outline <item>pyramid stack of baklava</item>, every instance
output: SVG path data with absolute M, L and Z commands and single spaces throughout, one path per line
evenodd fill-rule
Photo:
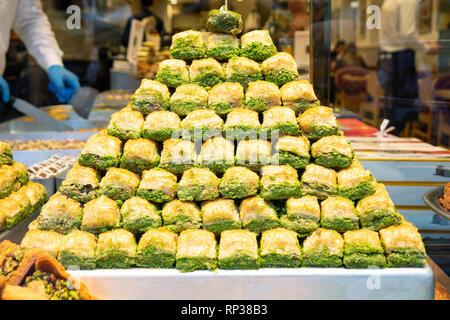
M 239 14 L 223 10 L 214 10 L 209 15 L 207 42 L 200 32 L 190 30 L 174 35 L 170 50 L 173 58 L 160 63 L 155 80 L 144 79 L 127 107 L 112 115 L 108 128 L 88 140 L 75 165 L 69 172 L 58 193 L 51 197 L 22 243 L 26 247 L 41 246 L 61 261 L 66 267 L 75 266 L 85 269 L 142 267 L 151 268 L 177 268 L 183 271 L 202 269 L 256 269 L 260 267 L 345 267 L 349 268 L 416 267 L 425 265 L 425 250 L 418 230 L 405 221 L 397 211 L 387 192 L 357 160 L 349 143 L 339 130 L 332 109 L 321 106 L 310 83 L 298 79 L 297 65 L 290 54 L 277 51 L 267 30 L 252 31 L 237 39 L 242 23 Z

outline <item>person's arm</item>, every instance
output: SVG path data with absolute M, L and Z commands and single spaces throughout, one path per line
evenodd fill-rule
M 428 49 L 426 43 L 418 37 L 417 28 L 418 25 L 417 21 L 419 6 L 419 0 L 403 0 L 400 5 L 398 9 L 400 12 L 399 16 L 400 18 L 399 29 L 400 27 L 399 33 L 406 46 L 414 50 L 422 51 L 426 51 Z

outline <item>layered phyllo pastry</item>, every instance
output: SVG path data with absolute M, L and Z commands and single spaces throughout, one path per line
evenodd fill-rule
M 219 61 L 225 61 L 234 57 L 238 57 L 240 53 L 239 45 L 239 41 L 235 36 L 230 34 L 216 33 L 209 33 L 207 40 L 207 56 L 215 59 Z
M 268 139 L 272 137 L 274 134 L 278 134 L 279 136 L 288 135 L 292 135 L 294 136 L 299 135 L 300 131 L 299 126 L 297 123 L 294 111 L 292 109 L 285 107 L 273 107 L 263 112 L 263 121 L 260 132 L 260 136 L 263 135 Z
M 121 157 L 120 167 L 131 171 L 139 174 L 143 171 L 148 170 L 158 165 L 160 158 L 157 151 L 157 147 L 156 143 L 150 140 L 144 139 L 131 139 L 126 142 L 124 146 L 123 153 Z
M 260 62 L 261 62 L 274 55 L 278 52 L 271 38 L 268 30 L 254 30 L 242 35 L 241 40 L 241 56 Z
M 137 247 L 136 241 L 133 233 L 122 229 L 118 229 L 99 234 L 95 258 L 97 267 L 101 269 L 105 269 L 128 268 L 132 267 L 135 263 Z
M 120 210 L 121 219 L 123 228 L 135 234 L 142 234 L 148 230 L 160 227 L 162 223 L 161 218 L 155 206 L 144 199 L 139 197 L 132 197 L 124 202 Z
M 206 53 L 206 45 L 201 32 L 192 30 L 189 30 L 177 33 L 172 37 L 172 43 L 170 47 L 170 52 L 173 58 L 187 61 L 191 61 L 195 59 L 199 59 L 204 57 Z
M 301 130 L 304 135 L 308 138 L 312 140 L 317 140 L 326 136 L 334 135 L 338 135 L 338 124 L 333 112 L 333 109 L 326 107 L 319 106 L 317 107 L 312 107 L 308 109 L 298 117 L 298 121 Z
M 375 267 L 381 268 L 386 267 L 386 261 L 384 255 L 384 251 L 382 247 L 378 233 L 367 229 L 361 229 L 359 230 L 352 230 L 344 233 L 344 256 L 343 263 L 347 268 L 356 269 L 372 268 Z
M 271 82 L 264 81 L 260 81 L 250 82 L 247 89 L 246 93 L 245 104 L 246 108 L 248 108 L 257 112 L 263 112 L 272 107 L 281 105 L 281 94 L 278 86 Z
M 136 195 L 149 201 L 157 203 L 162 203 L 167 202 L 174 199 L 176 194 L 177 180 L 177 176 L 172 173 L 162 169 L 158 168 L 154 168 L 143 172 L 141 181 L 138 189 Z
M 184 230 L 200 228 L 202 223 L 201 212 L 195 202 L 188 202 L 175 199 L 163 205 L 162 212 L 163 225 L 169 230 L 178 233 Z
M 308 164 L 306 167 L 301 179 L 302 185 L 302 195 L 312 195 L 322 200 L 337 193 L 336 171 L 319 165 L 313 164 Z
M 280 217 L 280 222 L 283 227 L 287 229 L 293 230 L 301 236 L 306 236 L 319 227 L 320 215 L 320 206 L 317 197 L 313 196 L 305 196 L 297 198 L 291 198 L 286 201 L 286 214 Z
M 247 88 L 248 84 L 253 81 L 262 80 L 262 75 L 260 67 L 258 63 L 250 59 L 243 57 L 236 57 L 230 59 L 227 64 L 225 71 L 226 77 L 226 81 L 231 82 L 236 82 L 241 84 L 245 88 Z
M 23 262 L 28 260 L 35 255 L 37 250 L 29 250 L 22 248 L 18 245 L 7 240 L 3 240 L 0 244 L 0 288 L 6 282 L 13 284 L 17 284 L 17 282 L 21 280 L 15 280 L 22 277 L 21 271 L 19 267 Z
M 73 230 L 62 239 L 58 257 L 59 262 L 66 268 L 70 268 L 77 267 L 82 270 L 87 269 L 95 269 L 96 265 L 95 258 L 95 254 L 97 246 L 97 240 L 96 236 L 88 232 L 77 230 Z
M 391 226 L 385 229 L 380 230 L 380 237 L 386 256 L 388 267 L 422 267 L 426 265 L 426 254 L 424 245 L 420 234 L 414 226 L 408 223 L 404 223 L 397 226 Z
M 342 169 L 347 168 L 351 165 L 354 155 L 354 153 L 348 140 L 343 136 L 338 136 L 335 135 L 323 137 L 311 145 L 311 154 L 315 159 L 315 163 L 329 168 L 338 169 Z
M 219 193 L 218 189 L 220 180 L 212 171 L 207 168 L 192 168 L 187 170 L 183 173 L 182 177 L 177 187 L 177 195 L 179 200 L 186 201 L 198 201 L 213 200 L 219 197 Z
M 166 140 L 170 138 L 174 135 L 178 134 L 180 127 L 181 120 L 179 116 L 175 113 L 170 111 L 156 111 L 149 114 L 146 119 L 143 126 L 142 136 L 148 139 L 161 142 Z
M 310 146 L 310 142 L 306 137 L 302 136 L 282 136 L 277 141 L 274 148 L 275 152 L 272 157 L 272 163 L 282 165 L 289 165 L 296 169 L 303 169 L 309 164 L 310 156 L 309 152 Z
M 208 168 L 215 173 L 221 173 L 225 172 L 228 168 L 234 165 L 234 146 L 232 142 L 222 137 L 218 137 L 210 139 L 204 142 L 202 146 L 198 161 L 202 166 Z
M 208 139 L 215 136 L 221 136 L 222 132 L 223 125 L 223 121 L 214 111 L 207 109 L 200 109 L 189 112 L 186 116 L 181 122 L 180 127 L 182 131 L 182 137 L 187 140 L 200 141 Z
M 295 268 L 301 266 L 301 250 L 296 232 L 282 228 L 278 228 L 263 232 L 261 236 L 260 245 L 260 263 L 262 268 Z
M 222 33 L 231 34 L 235 35 L 241 33 L 243 24 L 242 18 L 240 14 L 232 11 L 226 10 L 211 10 L 208 14 L 207 24 L 207 28 L 209 32 L 215 32 Z
M 212 109 L 219 115 L 226 115 L 231 111 L 236 108 L 241 108 L 244 97 L 244 90 L 241 84 L 237 83 L 229 82 L 224 83 L 220 83 L 211 88 L 209 93 L 208 108 Z
M 136 139 L 141 137 L 142 130 L 144 122 L 144 118 L 140 111 L 126 110 L 121 110 L 111 115 L 111 118 L 108 127 L 107 131 L 109 135 L 117 137 L 121 139 Z
M 303 267 L 338 267 L 342 266 L 342 260 L 344 252 L 344 241 L 342 236 L 337 231 L 318 228 L 303 241 Z
M 271 144 L 269 141 L 261 140 L 241 140 L 237 146 L 236 155 L 236 164 L 247 167 L 252 170 L 259 170 L 263 166 L 269 164 L 271 160 Z
M 1 167 L 0 165 L 0 199 L 6 197 L 14 191 L 17 190 L 18 185 L 16 185 L 17 173 L 15 169 L 11 166 L 6 165 L 2 165 Z
M 22 188 L 19 191 L 11 193 L 9 196 L 3 199 L 0 199 L 0 230 L 4 230 L 11 229 L 33 213 L 33 207 L 30 200 L 27 195 Z
M 257 139 L 260 127 L 259 116 L 257 112 L 248 109 L 242 108 L 237 108 L 228 113 L 226 121 L 224 127 L 224 133 L 226 138 L 231 139 L 241 140 L 250 139 Z
M 158 81 L 147 79 L 143 79 L 139 88 L 135 92 L 132 98 L 131 103 L 132 110 L 141 112 L 143 114 L 148 114 L 153 111 L 167 109 L 169 108 L 169 104 L 170 94 L 168 87 L 164 84 Z
M 268 58 L 262 62 L 261 66 L 263 75 L 266 81 L 272 82 L 281 87 L 285 84 L 298 78 L 299 75 L 297 65 L 293 57 L 288 53 L 284 52 L 280 52 Z
M 16 172 L 16 182 L 17 182 L 22 186 L 26 185 L 29 181 L 28 171 L 26 166 L 24 164 L 17 162 L 14 161 L 11 166 Z
M 151 229 L 144 233 L 140 239 L 137 250 L 137 255 L 136 264 L 141 267 L 150 268 L 170 268 L 174 266 L 177 249 L 177 234 L 163 227 L 155 229 Z
M 57 258 L 60 250 L 61 245 L 64 235 L 54 231 L 46 231 L 35 229 L 27 232 L 21 242 L 21 246 L 25 249 L 29 249 L 38 248 L 44 251 L 54 258 Z
M 159 63 L 158 70 L 156 74 L 155 79 L 159 82 L 167 86 L 168 87 L 175 88 L 181 85 L 189 82 L 189 74 L 187 65 L 184 60 L 174 59 L 167 59 Z
M 218 257 L 219 269 L 258 269 L 259 265 L 258 256 L 258 251 L 257 234 L 249 231 L 240 229 L 241 230 L 228 230 L 221 233 Z
M 47 193 L 46 188 L 42 185 L 41 184 L 30 181 L 25 186 L 21 187 L 20 191 L 29 199 L 32 208 L 31 212 L 35 212 L 36 211 L 44 204 L 47 199 Z
M 106 170 L 111 167 L 117 166 L 119 163 L 122 150 L 121 149 L 122 144 L 120 139 L 116 138 L 116 137 L 100 133 L 89 137 L 78 159 L 80 165 L 89 167 L 93 167 L 99 170 Z
M 237 199 L 244 198 L 256 195 L 259 189 L 259 175 L 247 168 L 243 167 L 232 167 L 227 169 L 221 179 L 219 186 L 219 191 L 223 198 Z
M 261 183 L 260 181 L 261 191 L 260 193 L 261 197 L 267 200 L 284 200 L 293 197 L 299 197 L 301 194 L 301 184 L 298 178 L 297 171 L 292 167 L 288 165 L 282 165 L 278 166 L 272 165 L 267 165 L 262 168 Z
M 99 186 L 99 193 L 105 195 L 111 199 L 119 201 L 123 201 L 129 198 L 134 196 L 138 187 L 140 182 L 140 178 L 137 174 L 125 169 L 119 168 L 110 168 L 102 179 Z
M 197 160 L 197 156 L 194 143 L 190 141 L 179 139 L 169 139 L 164 142 L 160 160 L 160 167 L 166 170 L 175 174 L 182 174 L 186 170 L 192 167 L 196 164 Z
M 18 203 L 21 210 L 22 219 L 23 219 L 33 214 L 33 208 L 30 200 L 23 188 L 20 188 L 19 190 L 12 193 L 8 196 L 8 199 L 10 199 Z
M 170 102 L 171 107 L 171 111 L 172 111 L 181 116 L 184 116 L 193 111 L 197 109 L 202 109 L 206 108 L 208 100 L 208 92 L 202 87 L 193 83 L 188 84 L 184 84 L 179 86 L 171 97 Z
M 203 228 L 207 230 L 212 232 L 217 235 L 220 235 L 222 231 L 241 228 L 241 224 L 239 216 L 239 212 L 237 207 L 235 203 L 232 199 L 216 199 L 218 200 L 207 201 L 203 202 L 201 206 L 201 211 L 203 222 Z
M 256 233 L 261 233 L 267 230 L 273 229 L 279 226 L 279 221 L 277 213 L 272 203 L 266 201 L 260 197 L 250 197 L 242 200 L 240 207 L 240 219 L 242 223 L 244 228 Z
M 13 163 L 13 158 L 12 153 L 10 147 L 7 143 L 3 142 L 0 141 L 0 165 L 9 165 Z
M 315 94 L 312 84 L 307 80 L 295 80 L 289 82 L 285 84 L 280 88 L 282 101 L 284 106 L 291 108 L 298 114 L 303 112 L 311 107 L 317 106 L 321 105 Z
M 99 184 L 99 178 L 98 174 L 94 168 L 86 167 L 79 165 L 81 164 L 76 163 L 68 172 L 58 191 L 60 193 L 79 202 L 84 203 L 88 202 L 94 199 L 97 195 Z
M 224 69 L 220 63 L 216 60 L 212 58 L 193 60 L 189 68 L 190 81 L 204 87 L 210 88 L 219 83 L 223 82 L 225 79 L 225 73 Z
M 53 195 L 43 207 L 37 221 L 37 227 L 42 230 L 51 230 L 66 234 L 75 229 L 79 229 L 81 225 L 83 215 L 83 211 L 80 203 L 59 193 Z
M 100 197 L 90 201 L 91 202 L 86 203 L 83 209 L 83 216 L 82 221 L 81 230 L 86 231 L 97 234 L 116 228 L 120 227 L 120 213 L 119 208 L 116 201 L 113 200 L 104 195 L 100 196 Z
M 394 204 L 390 198 L 383 184 L 376 183 L 375 188 L 376 192 L 360 200 L 359 201 L 356 208 L 360 217 L 362 227 L 371 230 L 377 231 L 390 226 L 400 224 L 402 220 L 401 215 L 397 212 Z
M 359 229 L 359 220 L 355 208 L 354 203 L 349 199 L 337 196 L 329 197 L 325 200 L 321 202 L 321 227 L 328 229 L 332 229 L 342 233 L 349 230 L 355 230 Z
M 348 198 L 353 201 L 365 198 L 375 192 L 375 186 L 376 182 L 369 170 L 365 170 L 362 166 L 358 165 L 359 161 L 354 159 L 351 166 L 349 168 L 341 170 L 337 172 L 338 190 L 339 195 Z
M 176 268 L 183 272 L 191 272 L 197 270 L 213 270 L 217 268 L 217 245 L 215 237 L 213 233 L 206 230 L 196 229 L 189 229 L 181 232 L 178 239 L 178 242 L 176 258 Z

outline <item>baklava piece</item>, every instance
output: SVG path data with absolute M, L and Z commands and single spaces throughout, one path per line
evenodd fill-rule
M 292 167 L 288 165 L 282 165 L 278 166 L 272 165 L 262 167 L 261 184 L 261 197 L 267 200 L 284 200 L 293 197 L 299 197 L 301 194 L 301 184 L 298 178 L 297 171 Z
M 242 108 L 237 108 L 228 113 L 226 121 L 224 127 L 224 133 L 226 138 L 231 139 L 241 140 L 250 139 L 257 139 L 260 128 L 259 116 L 257 112 L 248 109 Z
M 321 227 L 328 229 L 332 229 L 342 233 L 349 230 L 355 230 L 359 229 L 359 220 L 355 208 L 354 203 L 349 199 L 337 196 L 327 198 L 327 199 L 321 202 Z
M 377 232 L 365 229 L 355 230 L 344 232 L 344 257 L 343 262 L 346 267 L 352 269 L 361 269 L 377 267 L 378 268 L 382 268 L 386 267 L 386 260 L 384 256 L 384 252 Z
M 317 197 L 313 196 L 305 196 L 298 198 L 291 198 L 286 201 L 286 215 L 280 216 L 280 222 L 283 227 L 297 232 L 301 237 L 306 236 L 315 230 L 319 227 L 320 215 L 320 206 Z
M 271 82 L 264 81 L 260 80 L 261 81 L 250 82 L 247 89 L 246 93 L 245 104 L 246 108 L 253 110 L 257 112 L 263 112 L 275 106 L 281 106 L 281 94 L 279 89 L 277 85 Z
M 219 62 L 212 58 L 193 60 L 189 68 L 190 81 L 199 85 L 203 87 L 210 88 L 222 82 L 224 82 L 225 78 L 225 74 L 224 70 L 222 66 Z
M 175 263 L 175 259 L 177 251 L 177 234 L 164 228 L 158 228 L 156 229 L 152 229 L 143 234 L 138 244 L 136 264 L 141 267 L 148 268 L 172 268 Z
M 289 165 L 296 169 L 303 169 L 309 164 L 310 156 L 309 152 L 310 146 L 310 142 L 306 137 L 302 136 L 283 136 L 278 139 L 275 145 L 275 152 L 272 157 L 272 163 L 282 165 Z
M 21 242 L 21 247 L 28 249 L 38 248 L 43 250 L 51 256 L 57 258 L 59 253 L 62 241 L 65 236 L 61 234 L 54 231 L 46 231 L 35 229 L 27 232 Z
M 240 53 L 239 41 L 235 36 L 230 34 L 214 33 L 209 33 L 207 40 L 207 56 L 215 59 L 219 61 L 226 61 L 234 57 L 238 57 Z
M 135 263 L 137 247 L 134 235 L 129 231 L 121 229 L 117 229 L 103 233 L 99 235 L 96 253 L 96 263 L 98 268 L 104 269 L 131 268 Z
M 244 198 L 256 195 L 258 193 L 260 181 L 259 180 L 259 176 L 254 172 L 247 168 L 243 167 L 232 167 L 227 169 L 221 179 L 219 186 L 219 191 L 223 198 L 227 198 L 236 199 Z
M 228 82 L 220 83 L 211 88 L 209 93 L 208 108 L 214 110 L 217 114 L 222 116 L 227 114 L 234 109 L 242 107 L 242 103 L 244 98 L 244 90 L 242 86 L 238 83 Z
M 242 269 L 246 270 L 251 269 L 259 269 L 257 234 L 246 230 L 228 230 L 221 233 L 218 258 L 219 269 Z
M 123 109 L 111 115 L 111 118 L 108 127 L 107 131 L 109 135 L 117 137 L 117 138 L 126 140 L 129 139 L 137 139 L 141 137 L 142 130 L 144 122 L 144 117 L 140 112 L 127 109 Z
M 142 136 L 148 139 L 161 142 L 166 140 L 179 133 L 181 120 L 179 116 L 175 113 L 170 111 L 156 111 L 149 114 L 144 122 Z
M 236 57 L 230 59 L 227 64 L 225 71 L 226 77 L 226 81 L 231 82 L 236 82 L 241 84 L 245 88 L 247 88 L 248 84 L 253 81 L 262 80 L 262 75 L 260 65 L 256 62 L 250 59 L 243 57 Z
M 263 75 L 266 81 L 272 82 L 281 87 L 285 84 L 298 78 L 299 74 L 298 72 L 297 65 L 293 57 L 288 53 L 284 52 L 280 52 L 268 58 L 262 62 L 261 66 Z
M 164 84 L 158 81 L 147 79 L 143 79 L 139 88 L 137 89 L 132 98 L 131 103 L 132 110 L 140 112 L 145 115 L 150 113 L 153 111 L 168 109 L 169 105 L 170 93 L 168 87 Z
M 176 194 L 177 180 L 177 176 L 165 170 L 159 168 L 155 168 L 150 170 L 142 172 L 142 179 L 138 189 L 136 195 L 140 197 L 156 203 L 162 203 L 170 201 L 174 199 Z
M 213 200 L 219 197 L 219 193 L 218 188 L 220 180 L 212 171 L 207 168 L 192 168 L 187 170 L 183 173 L 182 177 L 177 187 L 177 195 L 180 200 L 185 201 L 198 201 Z
M 274 55 L 278 52 L 271 38 L 268 30 L 254 30 L 242 35 L 241 40 L 241 56 L 260 62 L 261 62 Z
M 196 203 L 192 202 L 186 202 L 175 199 L 163 205 L 162 214 L 163 226 L 172 231 L 178 233 L 184 230 L 191 229 L 200 228 L 202 224 L 201 212 Z
M 336 231 L 319 228 L 306 238 L 303 243 L 303 267 L 323 267 L 327 268 L 332 267 L 341 267 L 344 250 L 344 241 L 341 235 Z
M 90 137 L 86 143 L 78 159 L 79 164 L 83 166 L 92 167 L 96 168 L 98 170 L 102 170 L 106 171 L 108 168 L 117 166 L 119 163 L 122 150 L 121 148 L 122 146 L 121 140 L 115 137 L 101 133 L 99 133 Z
M 97 240 L 96 236 L 88 232 L 76 230 L 73 230 L 63 238 L 60 248 L 58 259 L 66 269 L 76 267 L 83 270 L 95 269 L 96 265 L 95 259 L 95 255 L 97 244 Z
M 144 199 L 139 197 L 132 197 L 124 202 L 120 210 L 121 219 L 123 228 L 135 234 L 141 234 L 147 231 L 147 230 L 157 228 L 161 226 L 161 218 L 155 206 Z
M 197 109 L 204 109 L 207 107 L 208 97 L 208 92 L 202 87 L 193 83 L 188 84 L 184 84 L 179 86 L 171 97 L 170 102 L 171 110 L 180 116 L 185 116 L 189 113 Z
M 8 198 L 0 199 L 0 224 L 1 230 L 8 230 L 14 227 L 22 221 L 29 215 L 30 208 L 31 202 L 27 199 L 21 198 L 21 194 L 17 194 L 13 197 L 9 196 Z M 21 200 L 25 200 L 25 203 L 22 203 Z
M 79 202 L 84 203 L 88 202 L 94 199 L 97 195 L 99 184 L 99 178 L 98 174 L 94 168 L 86 167 L 79 165 L 77 162 L 68 172 L 58 191 L 62 194 Z
M 238 209 L 236 205 L 232 199 L 219 199 L 215 200 L 202 202 L 201 211 L 203 222 L 203 228 L 207 230 L 212 232 L 217 235 L 220 235 L 222 231 L 241 228 L 241 223 L 239 217 L 239 213 Z
M 206 141 L 203 143 L 200 155 L 199 154 L 198 162 L 204 167 L 208 168 L 215 173 L 222 173 L 234 165 L 234 146 L 232 142 L 222 137 L 217 137 Z
M 21 192 L 26 195 L 26 196 L 29 200 L 32 208 L 31 212 L 35 212 L 44 204 L 47 199 L 47 192 L 46 188 L 42 185 L 31 181 L 21 188 Z
M 13 158 L 12 153 L 10 147 L 7 143 L 3 142 L 0 141 L 0 165 L 11 165 L 13 162 Z
M 1 165 L 0 168 L 0 199 L 5 198 L 10 194 L 17 189 L 16 182 L 17 177 L 17 173 L 15 169 L 11 166 L 5 165 Z
M 317 196 L 318 199 L 323 200 L 330 196 L 336 195 L 337 191 L 336 173 L 334 170 L 321 166 L 314 164 L 308 164 L 306 167 L 301 179 L 302 185 L 302 195 L 310 195 Z
M 161 153 L 160 166 L 162 168 L 177 175 L 182 173 L 192 167 L 197 163 L 197 156 L 194 143 L 190 141 L 179 139 L 170 139 L 165 141 L 163 145 L 163 149 Z
M 276 228 L 278 229 L 269 230 L 262 233 L 260 243 L 260 265 L 264 268 L 295 268 L 301 265 L 301 251 L 296 232 L 281 228 Z
M 320 103 L 315 94 L 312 84 L 307 80 L 295 80 L 287 83 L 280 88 L 282 101 L 284 106 L 291 108 L 295 111 L 296 114 L 302 113 L 308 109 L 315 106 L 319 106 Z
M 240 218 L 242 222 L 244 228 L 256 233 L 261 233 L 267 230 L 273 229 L 279 226 L 279 221 L 277 213 L 271 203 L 266 201 L 260 197 L 252 197 L 244 199 L 241 203 L 240 208 Z
M 217 268 L 217 243 L 214 234 L 206 230 L 195 229 L 185 230 L 179 234 L 176 258 L 176 268 L 183 272 L 191 272 L 197 270 L 213 270 Z
M 215 32 L 229 34 L 237 35 L 237 34 L 241 33 L 243 24 L 242 18 L 240 14 L 232 11 L 226 10 L 211 10 L 208 14 L 207 24 L 207 28 L 209 32 Z
M 111 199 L 116 200 L 122 202 L 129 198 L 133 197 L 135 194 L 140 182 L 140 179 L 138 175 L 128 170 L 120 168 L 110 168 L 102 179 L 100 183 L 99 193 L 108 197 Z
M 247 167 L 252 170 L 257 171 L 263 166 L 269 164 L 271 161 L 271 144 L 269 141 L 261 140 L 241 140 L 237 146 L 236 155 L 236 164 Z
M 121 159 L 120 167 L 131 171 L 139 174 L 146 170 L 153 168 L 159 165 L 160 158 L 157 152 L 157 147 L 156 143 L 150 140 L 144 139 L 133 139 L 127 141 L 124 146 L 123 153 Z
M 397 212 L 394 204 L 390 198 L 383 184 L 377 183 L 375 187 L 376 192 L 375 193 L 360 200 L 359 201 L 356 207 L 359 215 L 362 227 L 371 230 L 378 231 L 384 228 L 394 225 L 398 225 L 401 223 L 402 219 L 401 215 Z
M 181 122 L 180 127 L 182 131 L 182 135 L 183 139 L 195 141 L 200 141 L 209 139 L 215 136 L 222 136 L 223 121 L 214 111 L 206 109 L 199 109 L 191 112 L 187 114 L 185 118 Z
M 348 198 L 353 201 L 365 198 L 375 192 L 375 185 L 376 183 L 370 171 L 365 169 L 361 166 L 356 164 L 360 162 L 354 160 L 349 168 L 341 170 L 337 173 L 338 188 L 338 192 L 340 196 Z
M 26 166 L 25 165 L 18 162 L 12 162 L 14 163 L 10 166 L 16 171 L 16 182 L 17 182 L 22 186 L 26 185 L 29 181 L 28 171 Z
M 117 202 L 103 195 L 87 203 L 86 203 L 83 209 L 83 217 L 82 221 L 81 230 L 86 231 L 97 234 L 116 228 L 120 227 L 120 212 L 118 207 Z
M 181 85 L 189 82 L 189 75 L 188 68 L 185 61 L 177 59 L 168 59 L 159 63 L 158 70 L 156 74 L 155 79 L 159 82 L 167 86 L 167 87 L 176 88 Z
M 37 228 L 43 230 L 51 230 L 66 234 L 75 229 L 79 229 L 81 225 L 83 215 L 83 211 L 80 203 L 59 193 L 57 193 L 50 197 L 47 203 L 43 207 L 37 221 Z
M 200 59 L 204 57 L 206 53 L 206 45 L 201 32 L 192 30 L 187 30 L 173 35 L 172 39 L 172 43 L 170 47 L 170 52 L 173 58 L 184 60 L 189 62 L 195 59 Z
M 299 126 L 297 123 L 294 111 L 292 109 L 285 107 L 273 107 L 263 112 L 263 121 L 260 132 L 260 136 L 264 134 L 268 140 L 274 133 L 278 133 L 279 136 L 285 135 L 289 135 L 298 136 L 300 132 Z
M 424 267 L 426 264 L 426 254 L 424 245 L 421 236 L 415 227 L 408 223 L 405 223 L 398 226 L 393 226 L 380 230 L 380 237 L 386 256 L 388 267 Z
M 339 129 L 338 124 L 333 112 L 333 109 L 327 107 L 320 106 L 316 107 L 312 107 L 308 109 L 298 117 L 298 122 L 300 126 L 302 132 L 305 136 L 311 140 L 317 140 L 326 136 L 334 135 L 338 135 Z
M 343 136 L 338 136 L 335 135 L 322 138 L 312 144 L 311 149 L 311 154 L 315 159 L 315 163 L 329 168 L 338 169 L 342 169 L 347 168 L 351 165 L 354 155 L 354 153 L 348 140 Z

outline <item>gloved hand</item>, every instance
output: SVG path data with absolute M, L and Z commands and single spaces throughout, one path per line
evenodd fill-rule
M 8 102 L 10 99 L 10 92 L 8 84 L 4 78 L 0 76 L 0 110 L 1 112 L 4 108 L 4 106 L 2 102 Z
M 75 74 L 63 67 L 58 65 L 54 65 L 49 68 L 48 73 L 49 78 L 50 82 L 49 84 L 49 88 L 56 96 L 58 100 L 62 103 L 70 102 L 72 96 L 80 87 L 79 79 Z

